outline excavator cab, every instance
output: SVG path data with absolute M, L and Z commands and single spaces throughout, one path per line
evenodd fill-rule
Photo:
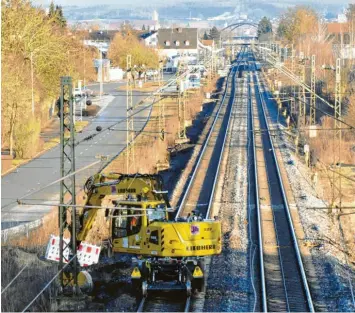
M 123 201 L 118 203 L 117 204 L 117 209 L 113 209 L 112 216 L 110 216 L 111 220 L 111 229 L 110 231 L 112 240 L 113 252 L 136 253 L 143 250 L 147 233 L 147 227 L 152 223 L 158 221 L 168 221 L 168 212 L 165 203 L 153 201 L 154 202 L 141 201 L 139 202 Z

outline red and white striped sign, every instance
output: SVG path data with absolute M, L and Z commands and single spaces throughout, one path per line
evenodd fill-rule
M 80 266 L 85 267 L 94 264 L 98 263 L 101 250 L 100 246 L 93 245 L 88 243 L 82 242 L 79 246 L 77 252 L 77 258 Z M 51 235 L 50 240 L 47 246 L 45 257 L 48 260 L 55 261 L 59 262 L 59 236 Z M 67 263 L 69 259 L 69 253 L 70 251 L 69 246 L 64 250 L 64 263 Z M 64 238 L 65 245 L 69 244 L 70 240 Z

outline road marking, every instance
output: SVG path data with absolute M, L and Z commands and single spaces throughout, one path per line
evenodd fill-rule
M 84 153 L 82 152 L 80 152 L 80 155 Z
M 84 150 L 87 151 L 89 149 L 87 148 Z

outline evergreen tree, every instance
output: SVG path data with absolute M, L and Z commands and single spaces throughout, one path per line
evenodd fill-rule
M 50 4 L 48 16 L 51 17 L 53 17 L 55 14 L 55 8 L 53 0 Z
M 209 37 L 206 31 L 205 32 L 203 38 L 203 40 L 208 40 L 209 38 Z
M 146 24 L 143 24 L 142 29 L 143 30 L 145 31 L 146 30 L 145 25 Z
M 63 28 L 66 27 L 67 23 L 66 19 L 65 18 L 63 13 L 62 6 L 59 6 L 58 9 L 58 19 L 59 23 Z
M 48 16 L 51 18 L 53 18 L 55 24 L 56 24 L 63 28 L 66 27 L 67 23 L 62 10 L 62 7 L 57 5 L 55 7 L 53 2 L 51 2 Z
M 215 42 L 219 41 L 220 37 L 220 33 L 216 27 L 215 26 L 210 30 L 210 34 L 209 36 L 211 40 L 212 38 Z
M 258 31 L 257 29 L 258 37 L 259 37 L 264 34 L 272 34 L 272 25 L 270 21 L 267 17 L 263 17 L 260 21 L 258 25 Z

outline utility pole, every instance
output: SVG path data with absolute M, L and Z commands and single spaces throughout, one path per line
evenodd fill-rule
M 135 137 L 134 128 L 134 117 L 132 116 L 133 112 L 133 95 L 132 84 L 131 79 L 133 78 L 132 69 L 132 59 L 131 55 L 127 55 L 126 60 L 127 86 L 126 84 L 126 106 L 127 122 L 126 145 L 126 170 L 129 175 L 131 168 L 135 168 L 135 163 L 134 142 Z M 130 76 L 127 74 L 130 73 Z
M 301 66 L 301 75 L 300 80 L 302 85 L 298 90 L 298 98 L 301 99 L 297 102 L 299 103 L 298 109 L 299 107 L 298 118 L 298 127 L 299 129 L 303 123 L 303 125 L 305 124 L 306 112 L 306 91 L 304 87 L 304 86 L 306 79 L 306 72 L 305 61 L 303 58 Z
M 163 67 L 161 63 L 159 70 L 159 81 L 158 106 L 158 131 L 159 131 L 161 135 L 161 139 L 164 140 L 165 126 L 165 104 L 162 95 L 162 90 L 163 82 L 162 77 Z
M 212 80 L 213 64 L 213 47 L 212 45 L 211 56 L 211 57 L 209 65 L 209 82 L 213 81 Z
M 339 174 L 339 207 L 341 208 L 342 204 L 341 177 L 341 147 L 342 135 L 341 126 L 342 128 L 341 121 L 341 85 L 341 60 L 339 57 L 336 61 L 336 68 L 335 91 L 335 100 L 334 109 L 335 119 L 334 124 L 335 122 L 335 127 L 334 144 L 337 139 L 338 139 L 338 150 L 339 154 L 338 154 Z M 333 188 L 335 188 L 335 181 L 334 183 L 335 178 L 333 174 L 333 184 L 334 184 Z M 335 152 L 334 150 L 334 154 L 335 156 Z
M 305 64 L 305 60 L 304 58 L 302 65 L 301 81 L 302 85 L 301 89 L 302 95 L 302 100 L 298 103 L 300 103 L 299 108 L 300 108 L 299 113 L 300 122 L 304 124 L 302 125 L 305 125 L 306 117 L 306 90 L 304 86 L 305 85 L 306 77 Z
M 291 101 L 291 107 L 290 109 L 291 113 L 291 117 L 294 113 L 295 115 L 295 85 L 292 81 L 291 94 L 292 92 Z M 291 71 L 294 75 L 295 67 L 295 55 L 294 46 L 292 43 L 291 60 Z
M 71 176 L 60 181 L 60 198 L 59 202 L 67 204 L 69 206 L 59 206 L 59 235 L 60 239 L 59 246 L 59 260 L 60 282 L 63 292 L 67 292 L 68 290 L 78 296 L 79 291 L 77 279 L 78 269 L 76 238 L 77 231 L 76 228 L 76 210 L 69 205 L 76 205 L 75 174 Z M 61 155 L 60 160 L 60 172 L 62 179 L 75 172 L 75 151 L 74 112 L 72 90 L 72 77 L 61 77 L 60 113 L 60 151 Z M 67 244 L 64 240 L 64 235 L 69 232 L 71 241 Z M 73 254 L 66 258 L 66 251 L 69 249 Z M 65 264 L 73 258 L 72 262 L 64 269 Z
M 102 98 L 103 92 L 103 63 L 102 52 L 100 49 L 100 65 L 99 69 L 100 73 L 99 75 L 100 81 L 100 103 Z
M 316 84 L 315 69 L 315 55 L 312 55 L 311 64 L 311 90 L 310 109 L 310 125 L 315 125 L 316 123 L 316 103 L 315 88 Z
M 336 137 L 341 137 L 341 129 L 340 131 L 341 125 L 341 121 L 340 123 L 341 115 L 341 66 L 340 59 L 339 57 L 336 61 L 336 70 L 335 91 L 335 102 L 334 106 L 335 122 L 336 133 Z
M 83 80 L 84 88 L 86 85 L 86 52 L 85 54 L 86 50 L 84 45 L 84 49 L 83 54 L 84 54 L 83 65 L 83 69 L 84 75 L 83 73 L 84 78 Z
M 178 127 L 178 137 L 179 143 L 180 143 L 187 139 L 186 134 L 185 124 L 186 114 L 186 95 L 185 90 L 180 90 L 182 89 L 180 79 L 176 82 L 179 84 L 178 97 L 178 118 L 179 122 Z

